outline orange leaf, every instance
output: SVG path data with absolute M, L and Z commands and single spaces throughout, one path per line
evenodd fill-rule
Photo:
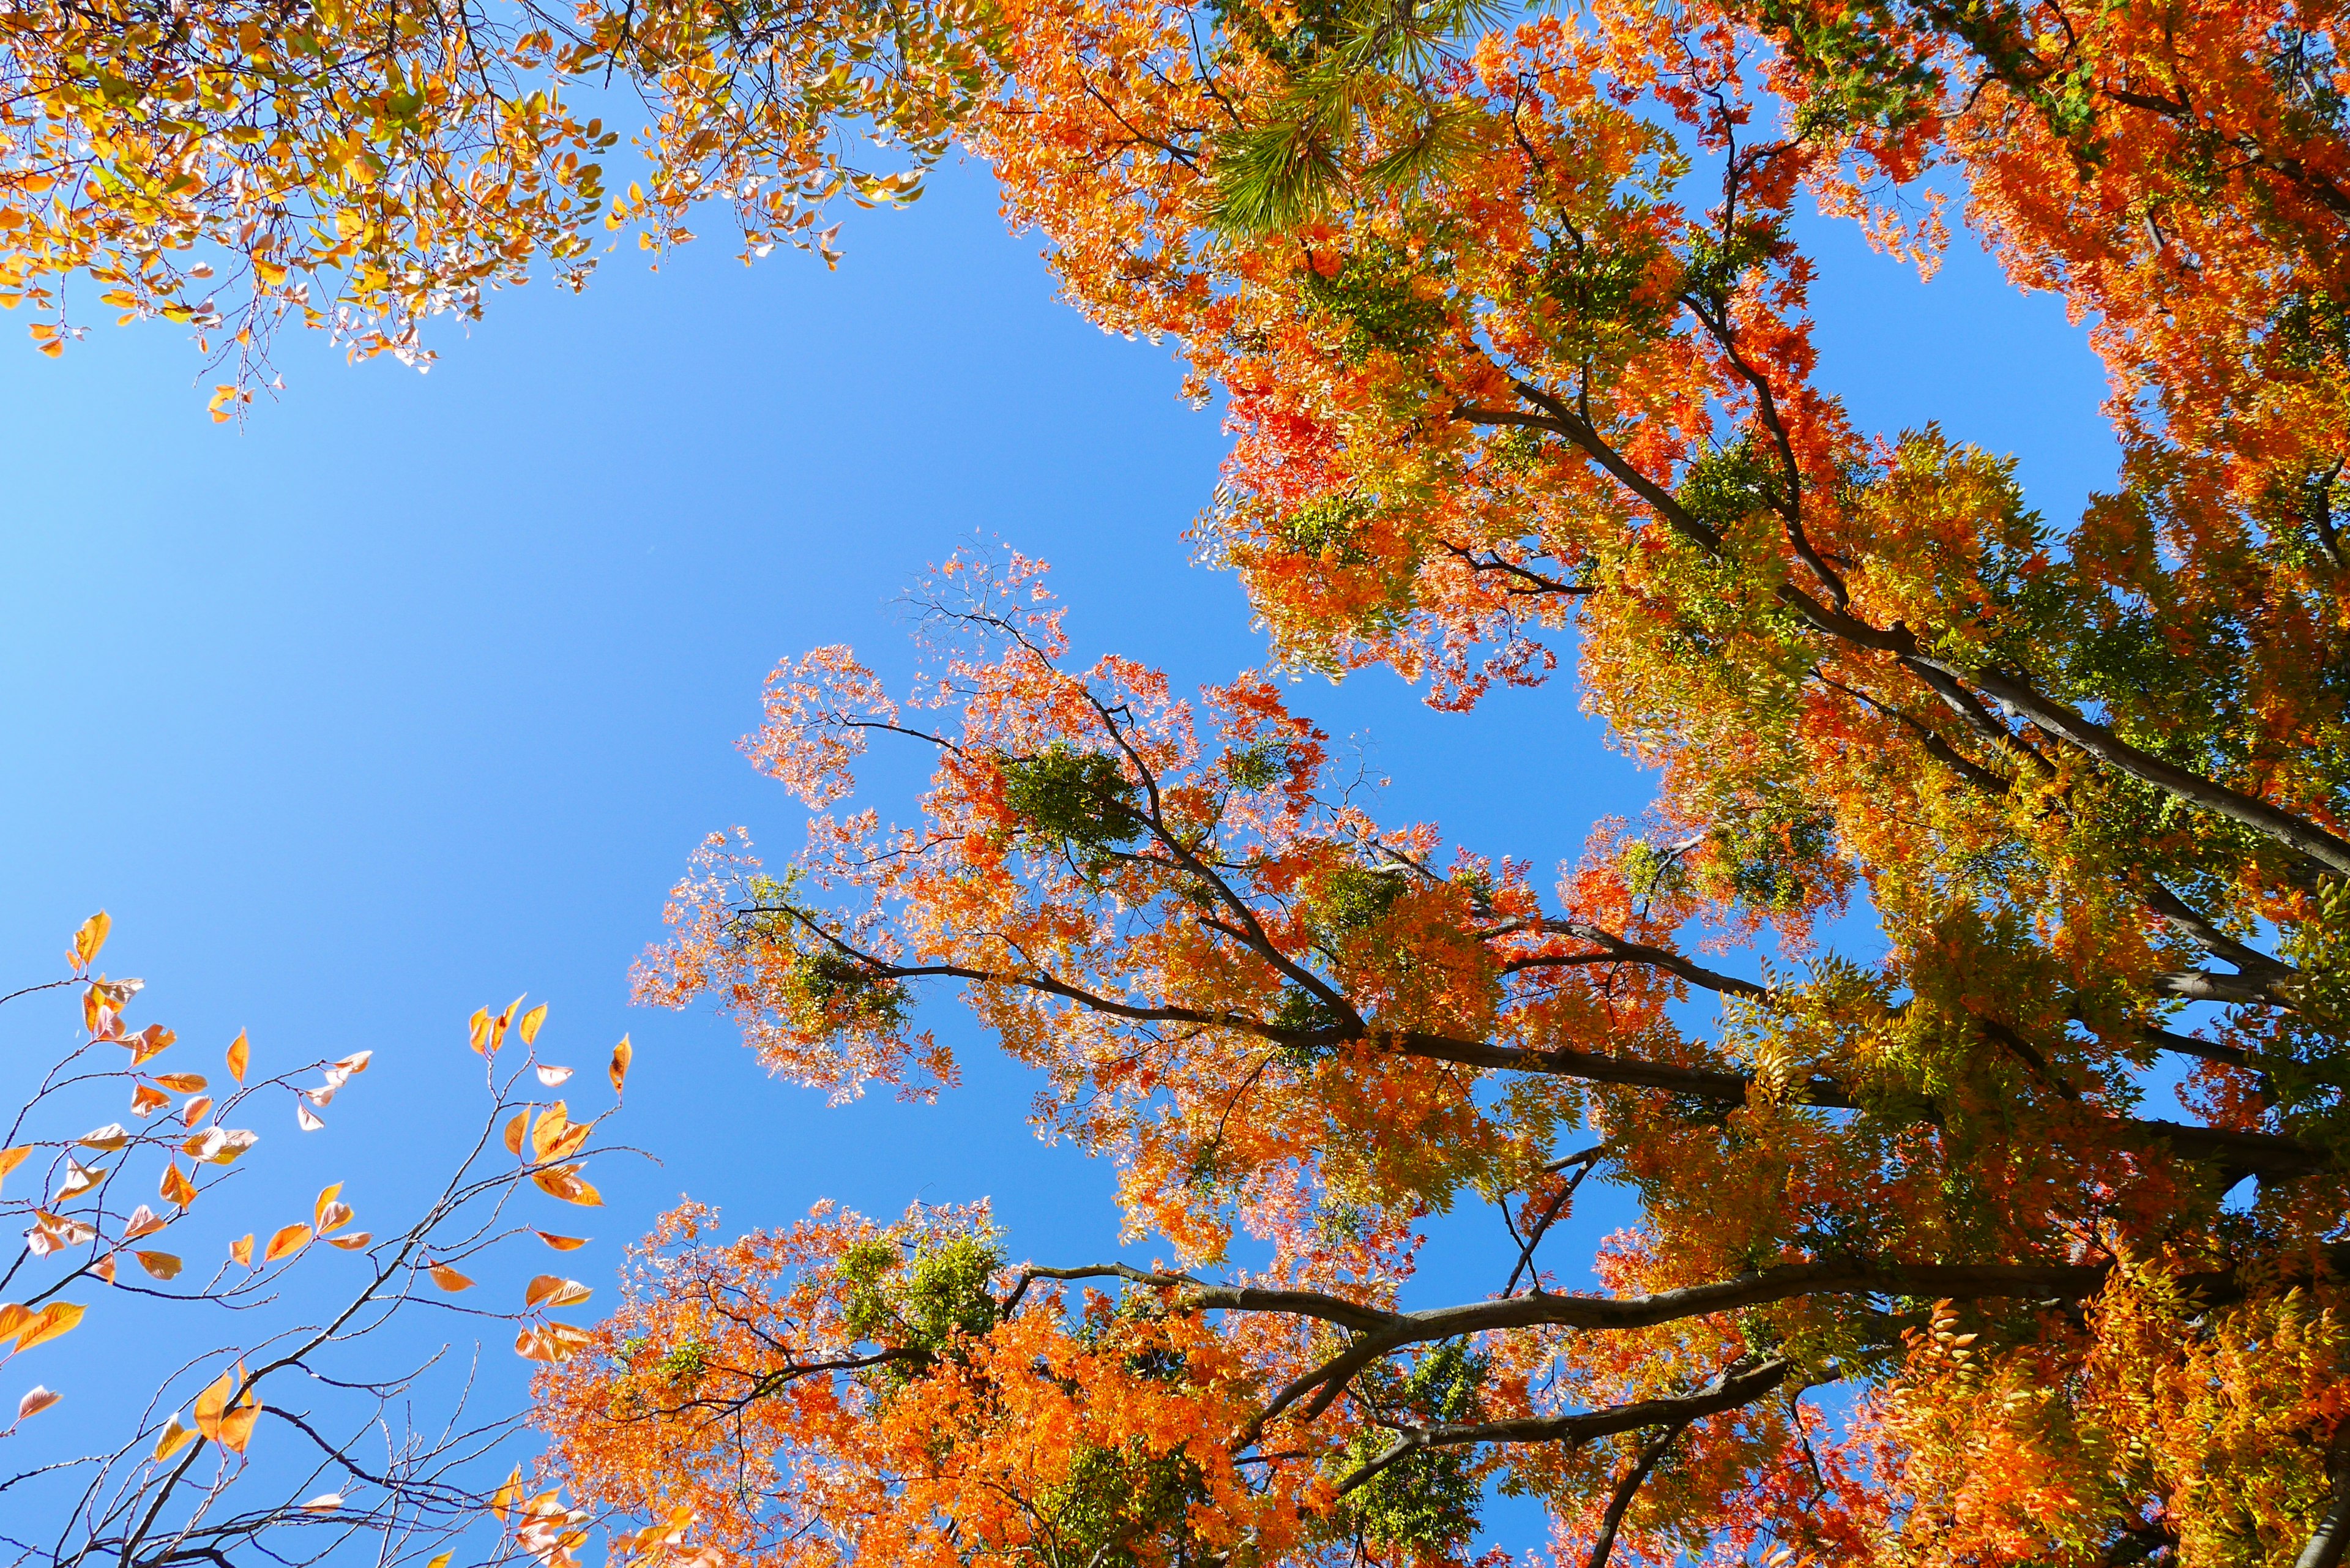
M 587 1300 L 592 1293 L 590 1288 L 578 1282 L 550 1274 L 535 1277 L 526 1287 L 525 1309 L 565 1306 Z
M 198 1431 L 208 1439 L 217 1439 L 221 1418 L 225 1412 L 237 1380 L 237 1372 L 228 1370 L 197 1397 L 192 1408 L 192 1416 Z
M 14 1340 L 37 1314 L 30 1309 L 16 1303 L 0 1303 L 0 1344 L 5 1344 Z
M 330 1206 L 335 1206 L 342 1187 L 342 1183 L 337 1182 L 327 1187 L 319 1192 L 314 1205 L 314 1220 L 321 1232 L 332 1228 L 326 1223 L 326 1216 Z
M 327 1238 L 328 1244 L 348 1251 L 356 1251 L 365 1249 L 371 1241 L 371 1232 L 361 1231 L 344 1235 Z
M 200 1093 L 207 1087 L 207 1080 L 201 1075 L 190 1073 L 157 1075 L 154 1081 L 161 1086 L 175 1093 L 190 1094 Z
M 58 1403 L 62 1396 L 37 1384 L 21 1398 L 16 1417 L 20 1422 Z
M 173 1160 L 168 1164 L 160 1185 L 160 1195 L 165 1199 L 184 1210 L 192 1204 L 197 1195 L 197 1189 Z
M 109 1124 L 82 1136 L 76 1141 L 83 1147 L 108 1152 L 120 1149 L 130 1141 L 130 1134 L 119 1124 Z
M 588 1331 L 567 1324 L 553 1323 L 538 1325 L 525 1326 L 517 1336 L 515 1353 L 525 1358 L 552 1363 L 563 1361 L 588 1345 L 593 1338 Z
M 234 1261 L 247 1266 L 251 1266 L 255 1237 L 249 1233 L 231 1244 L 230 1251 Z
M 582 1206 L 601 1206 L 602 1199 L 597 1189 L 577 1176 L 577 1167 L 561 1167 L 534 1174 L 533 1180 L 541 1189 L 565 1201 Z
M 249 1391 L 244 1400 L 223 1417 L 217 1438 L 223 1448 L 241 1456 L 245 1452 L 262 1407 L 257 1399 Z
M 560 1251 L 573 1251 L 584 1246 L 588 1239 L 569 1237 L 540 1231 L 533 1231 L 551 1249 Z
M 567 1102 L 557 1101 L 540 1116 L 529 1135 L 533 1163 L 544 1162 L 549 1158 L 548 1150 L 555 1141 L 561 1137 L 569 1125 Z
M 135 1069 L 161 1054 L 176 1041 L 176 1033 L 160 1025 L 151 1025 L 125 1043 L 132 1045 L 133 1054 L 130 1064 Z
M 78 971 L 87 970 L 99 955 L 110 931 L 110 917 L 102 909 L 88 919 L 78 929 L 73 940 L 73 965 Z
M 504 1129 L 504 1144 L 511 1153 L 520 1154 L 528 1120 L 528 1111 L 518 1111 Z
M 151 1085 L 141 1083 L 135 1085 L 131 1110 L 135 1116 L 145 1117 L 170 1103 L 170 1096 L 161 1089 Z
M 623 1093 L 626 1077 L 632 1061 L 633 1054 L 629 1038 L 625 1035 L 614 1047 L 608 1074 L 617 1096 Z
M 262 1262 L 265 1266 L 280 1259 L 296 1253 L 307 1245 L 315 1236 L 312 1228 L 306 1224 L 291 1224 L 282 1228 L 272 1236 L 264 1252 Z
M 176 1255 L 158 1251 L 139 1251 L 134 1252 L 134 1257 L 144 1270 L 158 1280 L 170 1281 L 179 1274 L 182 1266 L 181 1259 Z
M 193 1431 L 182 1427 L 175 1411 L 160 1434 L 152 1454 L 153 1459 L 160 1462 L 168 1459 L 182 1448 L 197 1439 Z
M 24 1161 L 33 1151 L 31 1145 L 0 1149 L 0 1179 L 3 1179 Z
M 213 1103 L 212 1096 L 200 1095 L 185 1102 L 180 1113 L 185 1124 L 192 1128 L 200 1122 L 210 1110 Z
M 81 1321 L 86 1309 L 79 1305 L 60 1302 L 49 1303 L 16 1334 L 16 1348 L 20 1352 L 68 1333 Z
M 435 1282 L 446 1291 L 456 1292 L 470 1288 L 474 1282 L 471 1278 L 444 1264 L 428 1264 L 429 1272 Z
M 477 1054 L 485 1054 L 489 1044 L 491 1022 L 487 1009 L 479 1009 L 469 1021 L 469 1040 L 472 1049 Z
M 90 1265 L 89 1271 L 92 1275 L 105 1282 L 113 1283 L 116 1276 L 116 1254 L 109 1253 Z
M 249 1061 L 249 1046 L 246 1033 L 241 1031 L 227 1048 L 226 1065 L 232 1076 L 240 1085 L 244 1083 Z

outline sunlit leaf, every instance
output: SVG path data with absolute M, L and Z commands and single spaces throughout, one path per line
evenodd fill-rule
M 63 1396 L 37 1384 L 21 1397 L 16 1418 L 22 1421 L 48 1408 L 59 1402 Z
M 355 1075 L 367 1070 L 372 1055 L 372 1050 L 363 1050 L 339 1060 L 334 1064 L 335 1068 L 345 1075 Z
M 134 1085 L 133 1097 L 130 1108 L 135 1116 L 145 1117 L 170 1104 L 170 1096 L 165 1091 L 151 1084 L 140 1083 Z
M 20 1146 L 0 1150 L 0 1180 L 3 1180 L 34 1152 L 32 1146 Z
M 160 1054 L 176 1042 L 176 1033 L 159 1024 L 149 1026 L 127 1041 L 133 1052 L 130 1065 L 135 1069 Z M 192 1075 L 175 1075 L 174 1076 L 192 1076 Z
M 632 1061 L 633 1052 L 629 1038 L 625 1034 L 613 1049 L 608 1068 L 608 1075 L 616 1095 L 623 1094 L 626 1078 Z
M 248 1267 L 252 1265 L 255 1237 L 250 1232 L 231 1244 L 230 1252 L 234 1261 Z
M 504 1130 L 504 1140 L 508 1150 L 517 1155 L 521 1152 L 529 1117 L 528 1110 L 518 1111 Z
M 322 1119 L 316 1116 L 308 1106 L 298 1098 L 296 1106 L 298 1127 L 305 1132 L 321 1130 L 325 1125 Z
M 199 1093 L 207 1088 L 207 1081 L 202 1075 L 191 1073 L 157 1075 L 154 1080 L 159 1085 L 174 1093 L 189 1094 Z
M 428 1271 L 434 1282 L 446 1291 L 458 1292 L 470 1288 L 474 1282 L 470 1277 L 444 1264 L 430 1264 Z
M 60 1302 L 53 1302 L 40 1310 L 15 1334 L 18 1352 L 30 1349 L 39 1344 L 60 1337 L 73 1329 L 83 1319 L 86 1310 L 82 1305 Z
M 73 939 L 72 962 L 77 971 L 86 971 L 100 953 L 110 930 L 110 917 L 102 909 L 88 919 L 78 929 Z
M 192 1128 L 195 1127 L 211 1110 L 214 1101 L 208 1096 L 197 1096 L 185 1102 L 182 1107 L 180 1114 L 184 1123 Z
M 84 1135 L 77 1141 L 83 1147 L 104 1151 L 119 1150 L 130 1141 L 132 1135 L 119 1124 L 109 1124 Z
M 566 1324 L 551 1323 L 526 1326 L 518 1334 L 515 1345 L 516 1354 L 524 1358 L 552 1363 L 566 1360 L 593 1341 L 588 1331 Z
M 138 1251 L 133 1253 L 136 1260 L 150 1275 L 161 1281 L 169 1281 L 177 1277 L 182 1267 L 182 1260 L 176 1255 L 158 1251 Z
M 573 1075 L 573 1068 L 550 1065 L 539 1065 L 534 1070 L 542 1085 L 552 1087 L 560 1086 Z
M 152 1459 L 158 1462 L 167 1460 L 186 1445 L 196 1440 L 197 1434 L 181 1424 L 179 1414 L 175 1412 L 168 1420 L 159 1437 L 152 1453 Z
M 565 1306 L 587 1300 L 592 1293 L 590 1288 L 577 1281 L 553 1275 L 540 1275 L 532 1279 L 525 1290 L 525 1310 Z
M 124 1241 L 134 1241 L 164 1230 L 167 1223 L 145 1204 L 140 1204 L 127 1217 L 121 1237 Z
M 310 1225 L 296 1223 L 283 1227 L 272 1236 L 263 1253 L 262 1262 L 265 1266 L 280 1259 L 296 1253 L 308 1245 L 315 1234 Z
M 363 1251 L 371 1242 L 371 1231 L 360 1231 L 338 1236 L 326 1238 L 328 1244 L 347 1251 Z
M 227 1048 L 226 1064 L 230 1075 L 240 1085 L 244 1084 L 249 1062 L 249 1044 L 245 1033 L 241 1031 Z
M 343 1183 L 336 1182 L 321 1189 L 314 1203 L 314 1220 L 321 1233 L 332 1228 L 326 1222 L 326 1217 L 330 1207 L 339 1207 L 337 1203 Z
M 534 1044 L 547 1013 L 547 1004 L 542 1003 L 523 1016 L 516 1030 L 525 1046 Z
M 198 1396 L 192 1407 L 192 1414 L 197 1430 L 208 1439 L 217 1439 L 220 1419 L 225 1412 L 238 1379 L 238 1372 L 232 1370 L 224 1372 Z
M 160 1197 L 183 1210 L 191 1206 L 197 1197 L 197 1188 L 174 1161 L 168 1163 L 160 1184 Z
M 565 1201 L 581 1206 L 601 1206 L 602 1199 L 598 1189 L 577 1175 L 577 1167 L 560 1167 L 534 1174 L 532 1181 L 543 1190 Z
M 491 1016 L 486 1009 L 479 1009 L 469 1021 L 469 1040 L 472 1049 L 477 1054 L 486 1054 L 490 1042 Z
M 586 1244 L 588 1239 L 566 1236 L 534 1231 L 536 1235 L 551 1249 L 562 1251 L 577 1250 Z

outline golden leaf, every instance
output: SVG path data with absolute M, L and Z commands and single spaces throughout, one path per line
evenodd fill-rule
M 101 950 L 110 930 L 110 917 L 102 909 L 88 919 L 78 929 L 73 940 L 73 963 L 77 971 L 87 970 Z
M 241 1031 L 227 1048 L 226 1058 L 227 1068 L 233 1078 L 240 1085 L 244 1083 L 249 1061 L 249 1046 L 246 1033 Z
M 197 1197 L 197 1190 L 192 1182 L 173 1161 L 169 1163 L 160 1184 L 160 1196 L 183 1210 L 191 1206 Z
M 280 1259 L 296 1253 L 307 1245 L 315 1235 L 310 1225 L 296 1223 L 283 1227 L 272 1236 L 263 1254 L 262 1262 L 265 1266 Z
M 541 1189 L 562 1200 L 581 1206 L 602 1206 L 602 1199 L 598 1189 L 577 1176 L 577 1167 L 561 1167 L 534 1174 L 533 1180 Z
M 457 1292 L 470 1288 L 474 1282 L 471 1278 L 444 1264 L 427 1264 L 428 1271 L 433 1281 L 444 1290 Z
M 196 1439 L 196 1433 L 180 1425 L 179 1415 L 175 1412 L 166 1424 L 159 1438 L 151 1457 L 156 1461 L 167 1460 L 181 1449 Z
M 525 1045 L 533 1044 L 548 1012 L 548 1005 L 542 1003 L 523 1016 L 516 1031 Z
M 551 1249 L 562 1251 L 577 1250 L 586 1244 L 588 1239 L 565 1236 L 535 1231 L 536 1235 Z
M 592 1293 L 590 1288 L 577 1281 L 549 1274 L 534 1277 L 526 1287 L 525 1309 L 565 1306 L 587 1300 Z
M 314 1220 L 322 1233 L 332 1228 L 326 1223 L 326 1217 L 330 1206 L 339 1207 L 336 1202 L 343 1185 L 338 1181 L 327 1187 L 318 1193 L 314 1204 Z
M 230 1251 L 234 1262 L 251 1267 L 255 1237 L 249 1233 L 231 1244 Z
M 207 1081 L 203 1075 L 192 1073 L 156 1075 L 155 1081 L 160 1086 L 176 1093 L 191 1094 L 199 1093 L 206 1088 Z
M 625 1035 L 614 1047 L 608 1074 L 617 1096 L 622 1094 L 633 1054 L 629 1038 Z
M 136 1251 L 134 1254 L 135 1259 L 146 1272 L 158 1280 L 169 1281 L 176 1277 L 182 1271 L 182 1260 L 173 1254 L 158 1251 Z
M 45 1342 L 60 1337 L 77 1326 L 85 1314 L 86 1308 L 78 1304 L 56 1302 L 44 1308 L 18 1331 L 16 1336 L 17 1351 L 21 1352 Z

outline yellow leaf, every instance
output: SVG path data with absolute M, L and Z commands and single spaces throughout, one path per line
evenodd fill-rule
M 134 1252 L 134 1256 L 143 1269 L 157 1280 L 169 1281 L 179 1275 L 182 1266 L 181 1259 L 175 1255 L 157 1251 L 139 1251 Z
M 196 1433 L 180 1425 L 179 1415 L 175 1412 L 166 1424 L 159 1438 L 152 1455 L 153 1459 L 160 1462 L 168 1459 L 180 1449 L 196 1439 Z
M 249 1233 L 231 1244 L 230 1251 L 234 1261 L 247 1266 L 251 1266 L 255 1237 Z
M 540 1116 L 530 1135 L 531 1152 L 534 1163 L 548 1160 L 550 1147 L 563 1134 L 569 1125 L 567 1102 L 557 1101 Z
M 83 1147 L 108 1152 L 119 1150 L 130 1141 L 130 1134 L 119 1124 L 109 1124 L 84 1135 L 77 1141 Z
M 217 1439 L 223 1448 L 240 1455 L 245 1452 L 262 1407 L 257 1399 L 249 1391 L 244 1400 L 222 1418 Z
M 490 1015 L 485 1008 L 477 1010 L 469 1022 L 469 1040 L 472 1049 L 477 1054 L 486 1054 L 490 1036 Z
M 471 1278 L 444 1264 L 433 1264 L 427 1267 L 432 1280 L 444 1290 L 457 1292 L 470 1288 L 474 1282 Z
M 76 933 L 72 942 L 76 970 L 85 970 L 94 961 L 103 946 L 110 930 L 110 917 L 102 910 L 87 919 Z
M 296 1253 L 307 1245 L 315 1235 L 312 1228 L 306 1224 L 291 1224 L 282 1228 L 272 1236 L 264 1252 L 262 1262 L 265 1266 L 280 1259 Z
M 430 1559 L 425 1568 L 448 1568 L 453 1558 L 454 1551 L 445 1551 Z
M 0 1344 L 5 1344 L 14 1340 L 37 1315 L 30 1309 L 16 1303 L 0 1303 Z
M 16 1345 L 19 1352 L 29 1349 L 39 1344 L 60 1337 L 77 1326 L 87 1310 L 78 1304 L 58 1302 L 46 1306 L 16 1334 Z
M 551 1249 L 560 1251 L 573 1251 L 584 1246 L 588 1239 L 565 1236 L 540 1231 L 533 1231 Z
M 207 1081 L 203 1075 L 191 1073 L 157 1075 L 154 1081 L 161 1086 L 175 1093 L 191 1094 L 200 1093 L 207 1087 Z
M 3 1179 L 30 1156 L 34 1149 L 30 1145 L 0 1149 L 0 1179 Z
M 314 1220 L 321 1233 L 332 1228 L 326 1223 L 326 1216 L 330 1206 L 335 1206 L 342 1187 L 342 1183 L 337 1182 L 327 1187 L 319 1192 L 314 1205 Z
M 218 1439 L 220 1422 L 228 1407 L 229 1400 L 234 1390 L 237 1376 L 234 1371 L 225 1372 L 198 1396 L 194 1403 L 192 1413 L 197 1430 L 208 1439 Z
M 587 1300 L 592 1293 L 590 1288 L 578 1282 L 550 1274 L 535 1277 L 526 1287 L 525 1309 L 565 1306 Z
M 505 1521 L 513 1505 L 521 1500 L 523 1491 L 520 1469 L 518 1466 L 493 1497 L 490 1505 L 493 1513 L 502 1523 Z
M 241 1031 L 226 1050 L 226 1065 L 233 1078 L 240 1085 L 244 1083 L 249 1061 L 249 1045 L 245 1033 Z
M 511 1153 L 520 1154 L 528 1120 L 528 1111 L 518 1111 L 504 1129 L 504 1144 Z
M 626 1077 L 632 1061 L 632 1048 L 629 1037 L 625 1035 L 613 1050 L 608 1071 L 608 1075 L 617 1096 L 623 1093 Z
M 547 1004 L 540 1004 L 523 1016 L 518 1026 L 517 1032 L 525 1045 L 533 1044 L 549 1010 Z

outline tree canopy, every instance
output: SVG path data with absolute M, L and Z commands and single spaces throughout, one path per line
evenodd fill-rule
M 1078 309 L 1108 330 L 1170 341 L 1236 439 L 1198 536 L 1269 629 L 1268 666 L 1191 693 L 1131 659 L 1075 659 L 1042 565 L 1008 552 L 945 562 L 916 594 L 932 674 L 895 694 L 845 647 L 785 659 L 747 753 L 816 813 L 805 851 L 770 866 L 738 831 L 705 842 L 638 978 L 643 1001 L 721 1006 L 778 1075 L 835 1094 L 951 1087 L 955 1062 L 924 1023 L 926 981 L 947 981 L 1044 1087 L 1039 1118 L 1117 1165 L 1128 1234 L 1171 1257 L 1022 1262 L 983 1204 L 874 1220 L 832 1209 L 733 1240 L 689 1203 L 645 1240 L 612 1317 L 543 1349 L 549 1511 L 610 1518 L 621 1559 L 718 1564 L 1243 1565 L 1466 1563 L 1491 1490 L 1540 1500 L 1557 1562 L 2334 1565 L 2350 1543 L 2350 576 L 2340 518 L 2350 419 L 2350 10 L 2280 3 L 1596 0 L 1527 12 L 1458 0 L 1084 0 L 757 8 L 640 2 L 491 27 L 463 8 L 0 9 L 12 42 L 5 262 L 33 301 L 76 269 L 213 334 L 289 309 L 380 350 L 542 257 L 576 271 L 594 223 L 641 221 L 658 248 L 702 198 L 733 201 L 753 249 L 813 231 L 827 197 L 902 197 L 951 145 L 983 157 Z M 1963 429 L 1864 430 L 1818 373 L 1806 202 L 1930 272 L 1952 204 L 2018 286 L 2061 295 L 2106 364 L 2121 470 L 2076 517 L 2051 518 Z M 1599 822 L 1557 876 L 1381 816 L 1280 675 L 1397 669 L 1467 722 L 1497 684 L 1568 689 L 1659 781 L 1643 817 Z M 1476 1300 L 1404 1309 L 1431 1212 L 1497 1203 L 1513 1241 Z M 608 198 L 601 124 L 563 106 L 598 77 L 649 97 L 648 179 Z M 857 797 L 858 758 L 878 743 L 920 748 L 935 770 L 909 824 Z M 1628 1190 L 1641 1218 L 1577 1258 L 1558 1244 L 1594 1182 Z M 244 316 L 190 296 L 203 244 L 247 268 Z M 527 1548 L 559 1566 L 585 1540 L 567 1523 Z M 903 164 L 880 175 L 843 151 L 864 136 Z

